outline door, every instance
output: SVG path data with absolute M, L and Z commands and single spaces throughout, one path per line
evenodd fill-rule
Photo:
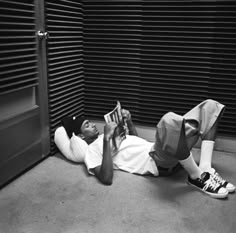
M 43 1 L 38 0 L 8 1 L 1 1 L 0 12 L 1 23 L 0 28 L 0 99 L 0 146 L 1 150 L 0 157 L 0 186 L 5 184 L 49 154 L 49 144 L 50 146 L 49 129 L 48 102 L 46 56 L 46 34 L 44 30 L 44 10 Z

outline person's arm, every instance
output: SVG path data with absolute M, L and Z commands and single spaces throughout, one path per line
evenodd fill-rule
M 103 148 L 103 154 L 102 163 L 101 165 L 94 168 L 94 173 L 95 175 L 103 184 L 110 185 L 112 184 L 113 176 L 113 163 L 111 151 L 112 149 L 112 145 L 111 141 L 114 133 L 114 131 L 117 126 L 118 125 L 114 122 L 112 122 L 110 123 L 105 125 L 104 129 Z
M 131 115 L 131 114 L 128 110 L 122 109 L 122 114 L 127 124 L 127 125 L 129 132 L 130 135 L 134 135 L 138 136 L 138 134 L 135 126 L 132 120 Z

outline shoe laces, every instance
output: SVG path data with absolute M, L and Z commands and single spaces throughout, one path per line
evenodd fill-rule
M 226 181 L 218 174 L 220 173 L 214 172 L 216 173 L 212 174 L 213 179 L 221 185 L 223 185 Z
M 213 190 L 214 191 L 221 185 L 214 179 L 212 175 L 210 175 L 209 179 L 204 182 L 204 185 L 203 190 L 205 190 L 205 191 L 209 188 Z

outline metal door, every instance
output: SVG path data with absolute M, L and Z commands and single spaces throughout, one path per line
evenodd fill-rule
M 49 154 L 50 143 L 49 130 L 48 101 L 46 56 L 46 42 L 47 34 L 44 27 L 44 1 L 37 0 L 9 1 L 1 1 L 0 10 L 0 16 L 1 20 L 0 31 L 0 119 L 0 186 L 5 184 Z

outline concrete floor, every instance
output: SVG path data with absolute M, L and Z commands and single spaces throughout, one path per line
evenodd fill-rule
M 170 233 L 174 232 L 189 233 L 231 233 L 236 232 L 236 194 L 232 194 L 225 200 L 219 200 L 211 198 L 186 184 L 186 175 L 183 170 L 177 173 L 175 177 L 163 178 L 145 177 L 116 171 L 114 175 L 114 182 L 112 186 L 104 186 L 93 177 L 88 175 L 83 165 L 73 164 L 65 160 L 60 156 L 53 156 L 45 160 L 0 190 L 0 233 L 7 233 L 130 233 Z M 214 165 L 223 176 L 236 184 L 236 154 L 215 152 Z M 193 155 L 198 158 L 199 152 L 196 148 Z

